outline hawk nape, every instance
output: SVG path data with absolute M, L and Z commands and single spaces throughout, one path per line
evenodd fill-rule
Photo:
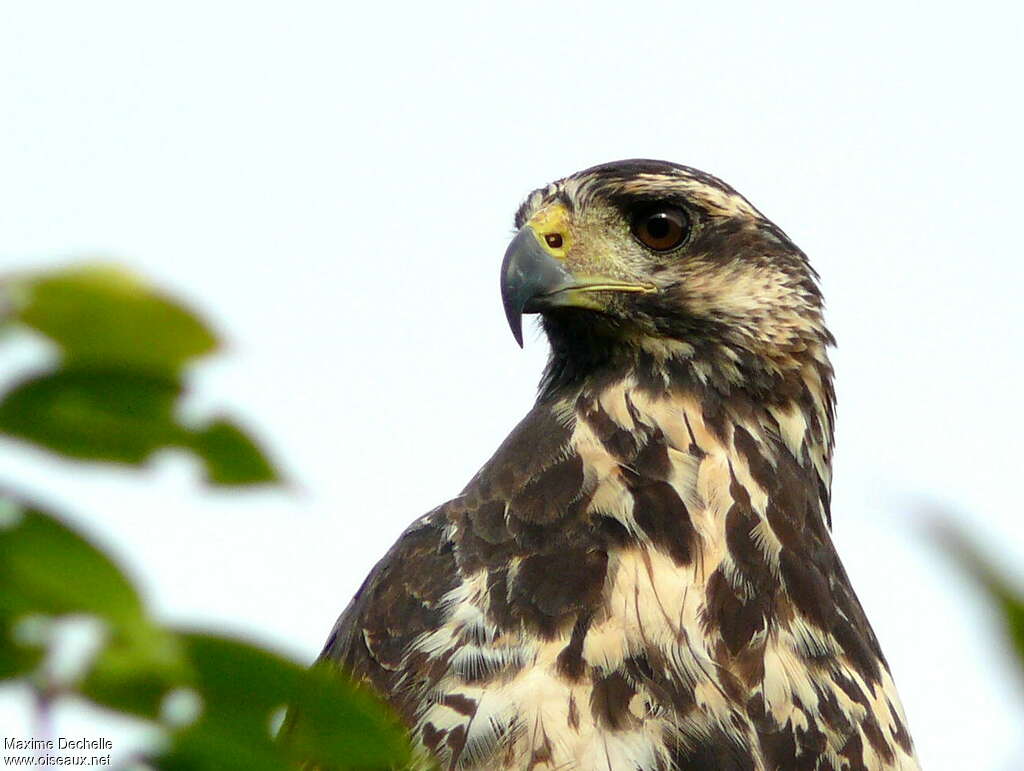
M 666 162 L 630 160 L 590 168 L 537 190 L 520 207 L 501 271 L 502 298 L 513 333 L 521 343 L 521 313 L 538 313 L 552 349 L 535 406 L 459 495 L 415 522 L 376 566 L 338 621 L 322 654 L 388 699 L 411 730 L 425 768 L 435 761 L 446 769 L 747 769 L 917 769 L 905 717 L 884 658 L 830 539 L 830 465 L 833 441 L 834 396 L 820 291 L 805 255 L 743 197 L 711 175 Z

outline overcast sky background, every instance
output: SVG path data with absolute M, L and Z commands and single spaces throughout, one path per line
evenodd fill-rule
M 946 506 L 1010 567 L 1024 558 L 1021 516 L 1022 246 L 1022 12 L 1018 4 L 856 4 L 848 13 L 816 5 L 553 3 L 497 8 L 427 3 L 215 3 L 8 2 L 0 5 L 0 260 L 3 270 L 59 265 L 80 257 L 116 258 L 203 311 L 228 342 L 226 353 L 194 370 L 196 411 L 228 407 L 263 438 L 295 482 L 290 490 L 240 494 L 205 492 L 190 461 L 166 456 L 142 473 L 62 462 L 13 443 L 0 444 L 0 476 L 64 510 L 128 565 L 162 618 L 239 632 L 310 661 L 364 575 L 410 521 L 456 494 L 530 406 L 547 347 L 535 331 L 520 352 L 506 326 L 498 295 L 498 270 L 517 204 L 532 188 L 595 163 L 626 157 L 665 158 L 708 170 L 734 185 L 806 250 L 822 277 L 837 348 L 839 414 L 833 509 L 835 541 L 891 664 L 926 769 L 1013 769 L 1024 761 L 1024 692 L 988 613 L 926 535 L 922 506 Z M 0 689 L 3 734 L 29 736 L 23 693 Z M 57 733 L 111 731 L 78 709 L 59 713 Z

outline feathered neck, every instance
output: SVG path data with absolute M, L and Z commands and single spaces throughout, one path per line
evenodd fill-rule
M 821 436 L 831 450 L 835 399 L 832 368 L 826 350 L 835 340 L 823 329 L 818 339 L 809 338 L 779 351 L 756 352 L 740 340 L 730 339 L 729 332 L 706 323 L 696 325 L 684 336 L 670 338 L 644 335 L 617 318 L 571 309 L 545 314 L 541 321 L 552 348 L 539 387 L 539 401 L 555 400 L 581 393 L 595 393 L 607 386 L 628 378 L 653 396 L 687 391 L 707 400 L 770 406 L 793 404 L 827 418 L 827 431 Z
M 819 487 L 827 518 L 835 412 L 833 373 L 826 351 L 833 338 L 825 330 L 820 341 L 811 341 L 773 356 L 760 355 L 707 327 L 695 328 L 685 342 L 672 338 L 657 339 L 633 334 L 627 326 L 614 318 L 571 311 L 544 315 L 543 325 L 551 344 L 551 354 L 540 385 L 539 402 L 581 405 L 624 383 L 651 399 L 692 398 L 701 408 L 707 424 L 728 441 L 734 425 L 756 425 L 777 438 L 780 451 L 788 452 L 808 474 L 807 482 Z

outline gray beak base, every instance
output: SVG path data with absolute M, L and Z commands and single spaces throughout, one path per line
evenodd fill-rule
M 529 226 L 523 226 L 506 249 L 501 269 L 501 294 L 506 317 L 514 337 L 519 346 L 523 347 L 522 324 L 522 313 L 538 312 L 539 308 L 532 301 L 541 296 L 553 293 L 572 286 L 575 278 L 559 262 L 545 251 L 536 232 Z

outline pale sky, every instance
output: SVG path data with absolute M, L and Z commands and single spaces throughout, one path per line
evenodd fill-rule
M 72 464 L 11 443 L 0 444 L 0 477 L 65 510 L 129 567 L 162 619 L 240 632 L 310 661 L 366 572 L 410 521 L 457 493 L 532 403 L 547 348 L 537 332 L 518 350 L 506 326 L 498 294 L 498 269 L 518 203 L 530 189 L 589 165 L 626 157 L 662 158 L 702 168 L 733 184 L 810 254 L 826 293 L 840 397 L 833 508 L 834 539 L 891 664 L 924 768 L 1009 770 L 1024 764 L 1024 686 L 1001 649 L 993 620 L 928 539 L 919 510 L 931 503 L 947 507 L 1009 566 L 1024 558 L 1020 509 L 1023 251 L 1018 237 L 1024 168 L 1021 86 L 1024 13 L 1017 3 L 854 4 L 847 13 L 811 4 L 516 3 L 499 9 L 465 4 L 215 3 L 7 2 L 0 5 L 0 257 L 4 272 L 97 256 L 121 261 L 201 309 L 230 344 L 225 355 L 195 369 L 195 411 L 228 409 L 259 433 L 295 482 L 287 491 L 213 494 L 200 487 L 192 462 L 166 456 L 143 473 Z M 0 724 L 5 735 L 29 735 L 22 693 L 0 688 Z M 58 714 L 58 732 L 113 733 L 102 716 L 68 708 Z

